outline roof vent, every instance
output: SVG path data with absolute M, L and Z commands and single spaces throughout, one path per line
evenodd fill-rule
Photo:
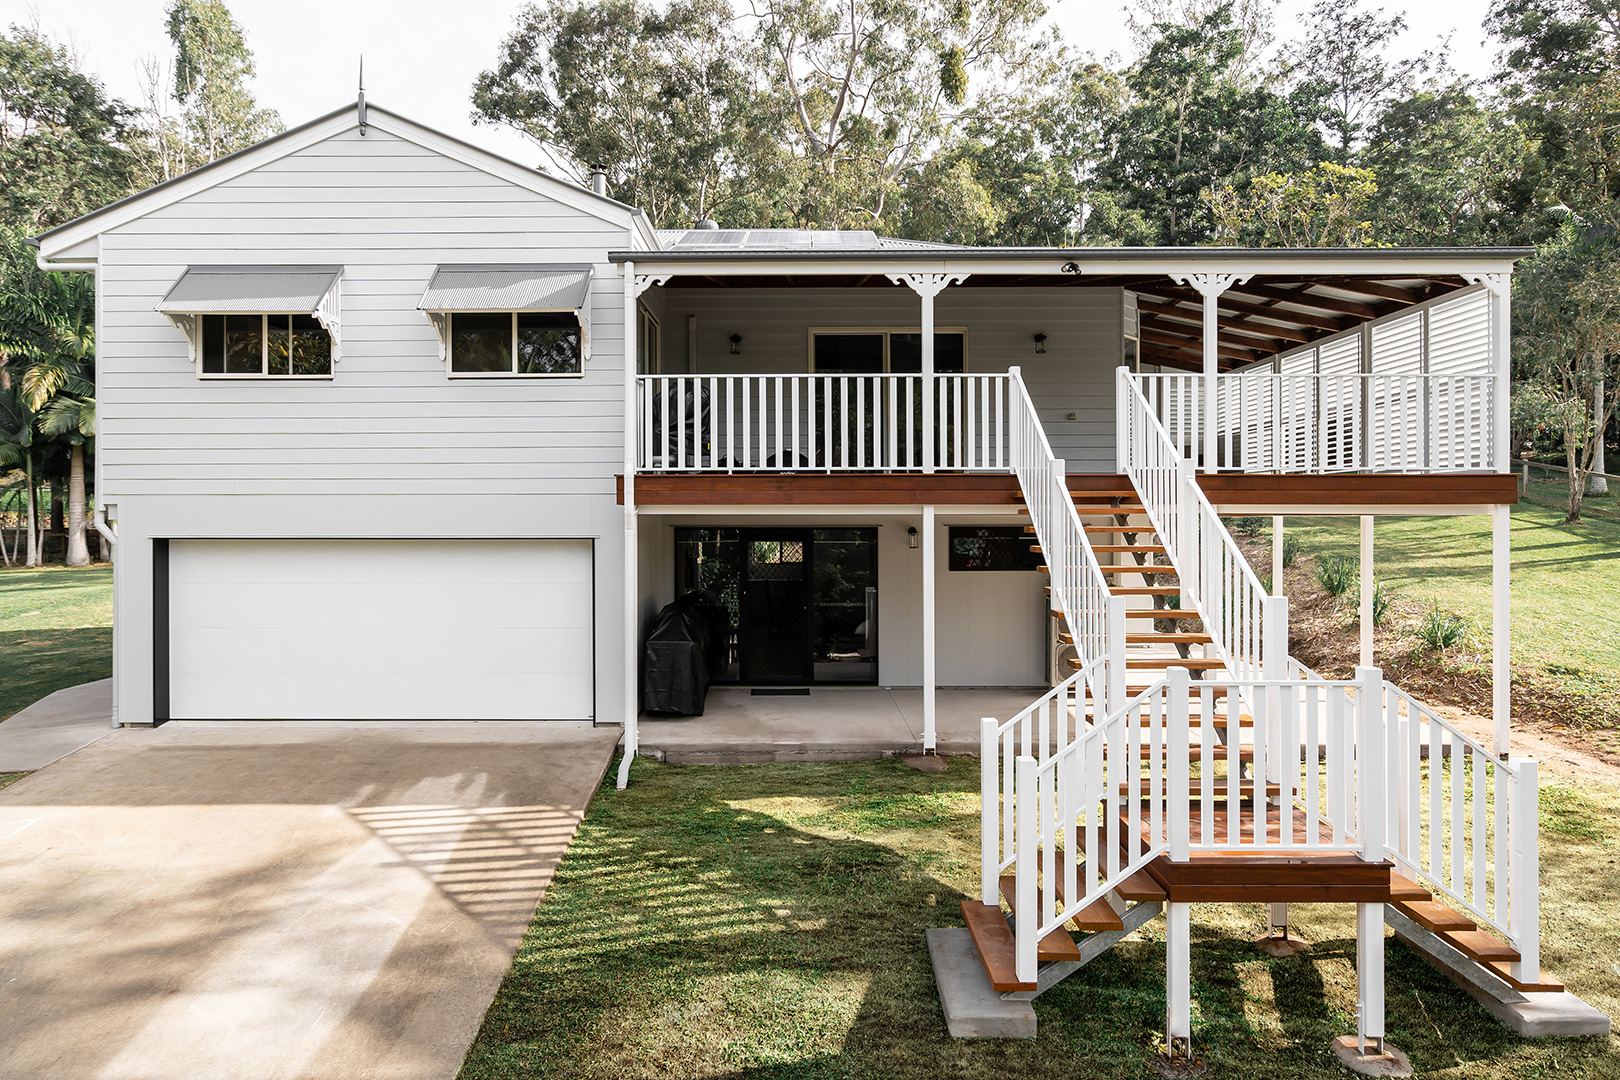
M 702 218 L 695 223 L 694 230 L 717 230 L 720 228 L 718 224 L 715 220 L 708 218 Z
M 590 176 L 590 188 L 595 194 L 607 196 L 607 173 L 601 168 L 592 169 Z

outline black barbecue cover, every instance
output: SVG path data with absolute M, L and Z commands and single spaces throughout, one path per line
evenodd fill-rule
M 724 671 L 729 664 L 730 614 L 713 591 L 701 590 L 686 594 L 661 610 L 649 632 L 644 650 L 642 680 L 642 711 L 683 715 L 702 715 L 710 682 Z

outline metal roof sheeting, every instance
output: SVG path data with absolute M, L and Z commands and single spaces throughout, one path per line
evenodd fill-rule
M 593 268 L 586 264 L 458 264 L 438 267 L 419 304 L 420 310 L 437 312 L 474 311 L 577 311 L 585 306 Z
M 342 273 L 342 266 L 194 266 L 188 268 L 171 287 L 155 309 L 166 314 L 251 313 L 315 313 L 336 285 Z

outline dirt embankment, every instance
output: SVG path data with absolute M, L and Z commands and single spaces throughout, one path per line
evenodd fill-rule
M 1490 735 L 1491 685 L 1488 628 L 1472 628 L 1463 641 L 1445 649 L 1432 648 L 1419 638 L 1418 629 L 1431 610 L 1428 606 L 1396 595 L 1390 598 L 1388 611 L 1374 631 L 1374 656 L 1386 677 L 1464 727 L 1471 735 Z M 1521 751 L 1567 769 L 1597 770 L 1620 780 L 1620 742 L 1612 738 L 1620 726 L 1620 697 L 1612 688 L 1566 683 L 1538 672 L 1514 671 L 1513 718 L 1517 754 Z M 1290 654 L 1323 675 L 1334 678 L 1351 678 L 1359 656 L 1359 594 L 1354 590 L 1340 598 L 1331 597 L 1317 582 L 1315 557 L 1303 553 L 1283 573 L 1284 593 L 1289 597 Z M 1271 574 L 1270 537 L 1239 537 L 1238 542 L 1258 575 Z

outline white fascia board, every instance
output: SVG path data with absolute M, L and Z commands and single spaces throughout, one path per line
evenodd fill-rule
M 67 259 L 67 252 L 111 230 L 360 126 L 357 109 L 350 106 L 253 147 L 143 192 L 39 237 L 38 263 L 42 266 L 61 260 L 93 264 L 94 260 Z M 387 133 L 625 229 L 632 241 L 638 236 L 656 249 L 658 240 L 644 214 L 628 206 L 469 145 L 370 105 L 367 126 Z
M 756 259 L 661 259 L 656 252 L 636 257 L 637 274 L 680 276 L 791 276 L 800 277 L 932 273 L 989 274 L 1030 273 L 1059 274 L 1067 260 L 1057 255 L 1001 255 L 990 250 L 938 259 L 868 257 L 800 259 L 779 256 Z M 1078 277 L 1128 274 L 1166 276 L 1202 273 L 1223 273 L 1370 276 L 1402 276 L 1463 275 L 1512 272 L 1515 260 L 1499 256 L 1454 257 L 1416 254 L 1404 257 L 1393 255 L 1375 259 L 1312 255 L 1307 258 L 1250 256 L 1242 259 L 1185 261 L 1124 256 L 1082 263 Z

